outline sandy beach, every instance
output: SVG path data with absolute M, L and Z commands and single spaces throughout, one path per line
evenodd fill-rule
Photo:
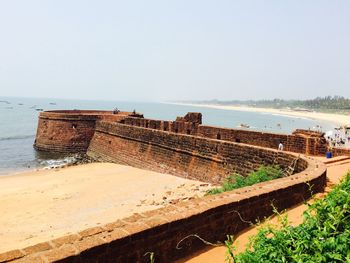
M 317 112 L 299 111 L 284 109 L 262 108 L 251 107 L 243 106 L 228 106 L 222 105 L 200 104 L 192 104 L 174 103 L 180 105 L 185 105 L 197 107 L 201 107 L 226 110 L 243 111 L 263 113 L 280 115 L 284 116 L 288 116 L 300 118 L 305 118 L 309 119 L 326 121 L 332 123 L 336 126 L 346 125 L 350 126 L 350 115 L 338 114 L 325 113 Z
M 210 186 L 206 183 L 199 182 L 173 176 L 110 163 L 95 163 L 50 170 L 42 170 L 7 176 L 0 177 L 0 252 L 21 248 L 68 234 L 83 230 L 90 227 L 101 225 L 132 215 L 133 213 L 156 209 L 170 203 L 177 202 L 198 196 L 202 196 Z

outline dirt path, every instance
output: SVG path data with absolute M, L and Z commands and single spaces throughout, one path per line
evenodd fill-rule
M 181 263 L 188 262 L 186 263 L 221 262 L 225 262 L 226 256 L 226 249 L 224 246 L 207 249 L 199 252 L 184 259 L 179 260 L 177 263 Z M 324 193 L 317 194 L 314 198 L 321 198 L 325 196 L 330 190 L 332 186 L 339 183 L 339 182 L 350 169 L 350 161 L 346 161 L 344 162 L 327 164 L 327 174 L 328 182 Z M 307 208 L 306 204 L 300 204 L 286 211 L 283 215 L 287 214 L 290 224 L 294 226 L 301 224 L 303 220 L 303 213 Z M 236 236 L 235 243 L 236 250 L 236 254 L 244 251 L 249 241 L 249 237 L 250 237 L 256 234 L 258 230 L 257 227 L 253 227 L 243 232 Z M 264 225 L 268 223 L 273 224 L 277 223 L 278 219 L 275 217 L 264 222 Z M 313 199 L 308 202 L 311 202 L 315 199 Z

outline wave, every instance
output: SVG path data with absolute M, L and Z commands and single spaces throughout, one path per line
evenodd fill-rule
M 71 164 L 75 163 L 77 160 L 75 156 L 71 156 L 67 157 L 59 159 L 55 159 L 43 160 L 39 161 L 40 165 L 43 166 L 44 169 L 51 169 L 63 167 L 68 165 Z
M 26 139 L 33 138 L 36 136 L 34 135 L 17 135 L 13 136 L 5 137 L 0 137 L 0 141 L 13 140 L 17 140 Z

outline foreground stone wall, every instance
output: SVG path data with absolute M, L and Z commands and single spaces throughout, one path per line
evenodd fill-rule
M 39 116 L 36 138 L 34 145 L 36 149 L 44 151 L 68 153 L 86 152 L 95 130 L 95 125 L 97 120 L 120 121 L 127 116 L 132 115 L 131 113 L 123 112 L 119 112 L 118 114 L 114 114 L 110 111 L 86 111 L 74 110 L 72 111 L 53 111 L 41 112 Z
M 285 152 L 280 152 L 259 147 L 220 140 L 211 139 L 185 134 L 177 134 L 170 132 L 134 126 L 118 123 L 113 123 L 101 121 L 97 123 L 95 134 L 90 144 L 87 154 L 93 158 L 104 161 L 109 161 L 155 171 L 160 172 L 167 173 L 179 176 L 192 178 L 213 183 L 218 183 L 234 172 L 244 175 L 258 168 L 263 164 L 269 165 L 274 164 L 279 165 L 284 169 L 291 165 L 293 161 L 296 157 Z M 305 169 L 307 164 L 300 158 L 295 165 L 295 173 Z
M 326 181 L 326 170 L 324 165 L 311 159 L 303 159 L 307 164 L 306 170 L 291 176 L 212 196 L 208 196 L 179 203 L 159 209 L 138 214 L 98 227 L 87 229 L 83 231 L 29 247 L 0 254 L 0 262 L 133 262 L 149 262 L 148 252 L 155 252 L 156 262 L 170 262 L 183 257 L 204 247 L 204 243 L 190 235 L 197 235 L 207 241 L 214 243 L 225 240 L 227 234 L 236 234 L 250 226 L 249 222 L 254 222 L 272 214 L 272 204 L 279 210 L 290 207 L 307 199 L 313 193 L 323 191 Z

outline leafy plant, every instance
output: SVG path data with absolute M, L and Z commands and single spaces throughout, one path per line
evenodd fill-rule
M 234 253 L 235 248 L 234 247 L 233 242 L 234 244 L 234 237 L 231 235 L 227 235 L 227 239 L 225 240 L 224 244 L 227 249 L 226 254 L 226 260 L 224 261 L 231 263 L 235 262 Z
M 350 262 L 350 171 L 341 184 L 334 188 L 325 198 L 320 200 L 309 206 L 308 210 L 304 214 L 304 222 L 300 225 L 296 227 L 290 226 L 286 218 L 282 218 L 279 227 L 269 225 L 260 229 L 257 235 L 251 241 L 247 250 L 240 254 L 235 256 L 235 262 L 239 263 L 242 262 Z
M 153 263 L 155 263 L 155 256 L 154 252 L 147 252 L 143 255 L 145 256 L 149 255 L 149 259 L 150 261 L 148 262 Z
M 248 186 L 254 185 L 254 184 L 275 179 L 282 177 L 283 173 L 282 169 L 278 166 L 262 166 L 256 171 L 252 172 L 245 177 L 238 174 L 234 174 L 228 177 L 222 185 L 221 187 L 212 189 L 207 192 L 207 194 L 215 194 L 224 192 Z

